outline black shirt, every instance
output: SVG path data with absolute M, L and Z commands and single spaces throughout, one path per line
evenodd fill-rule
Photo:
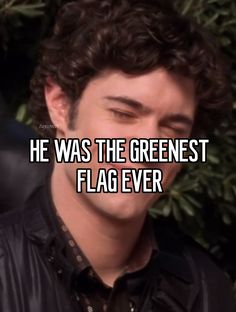
M 92 283 L 88 282 L 88 273 L 86 267 L 81 271 L 78 267 L 78 262 L 72 253 L 71 248 L 64 236 L 57 218 L 50 202 L 50 195 L 47 188 L 43 185 L 32 194 L 24 210 L 16 210 L 0 217 L 0 311 L 9 312 L 82 312 L 88 308 L 81 300 L 81 294 L 84 292 L 93 298 L 91 287 Z M 167 221 L 158 219 L 153 227 L 158 243 L 158 249 L 152 255 L 148 263 L 143 269 L 128 273 L 118 279 L 108 296 L 112 305 L 108 308 L 115 312 L 130 311 L 129 301 L 133 299 L 138 312 L 230 312 L 236 311 L 232 293 L 231 285 L 223 274 L 200 247 L 190 239 L 178 231 L 173 231 Z M 111 295 L 116 288 L 116 296 Z
M 151 256 L 148 257 L 141 267 L 135 267 L 135 263 L 128 267 L 126 272 L 116 280 L 113 287 L 106 285 L 96 273 L 78 245 L 76 243 L 68 229 L 61 218 L 58 214 L 51 199 L 50 186 L 47 190 L 49 199 L 48 205 L 44 207 L 45 215 L 48 221 L 49 222 L 53 222 L 60 234 L 60 242 L 62 251 L 66 257 L 72 261 L 76 272 L 76 279 L 74 282 L 76 285 L 76 299 L 84 312 L 113 312 L 117 311 L 128 312 L 134 312 L 139 311 L 139 307 L 142 301 L 142 294 L 148 281 L 148 271 L 150 271 L 151 263 L 157 252 L 157 244 L 155 239 L 151 221 L 148 217 L 147 219 L 135 248 L 136 249 L 135 256 L 139 256 L 143 252 L 147 252 L 145 245 L 149 243 L 151 249 Z

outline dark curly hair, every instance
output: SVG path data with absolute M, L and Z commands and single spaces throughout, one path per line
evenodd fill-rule
M 32 115 L 33 125 L 42 136 L 55 137 L 55 127 L 40 127 L 40 125 L 52 125 L 48 112 L 44 95 L 44 87 L 49 77 L 60 86 L 70 102 L 69 126 L 72 127 L 78 101 L 83 91 L 90 80 L 108 68 L 117 69 L 132 75 L 140 75 L 148 72 L 156 68 L 162 67 L 169 71 L 185 76 L 194 80 L 196 88 L 196 93 L 198 100 L 198 110 L 195 122 L 195 129 L 206 131 L 217 124 L 230 106 L 228 72 L 218 48 L 210 36 L 199 25 L 178 13 L 167 1 L 157 0 L 79 0 L 65 4 L 59 12 L 52 36 L 44 42 L 40 61 L 31 82 L 32 94 L 29 107 Z

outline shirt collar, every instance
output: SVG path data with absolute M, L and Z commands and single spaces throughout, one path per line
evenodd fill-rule
M 49 190 L 46 186 L 41 186 L 32 195 L 28 202 L 25 210 L 24 223 L 24 227 L 26 234 L 31 241 L 42 247 L 50 263 L 50 260 L 55 269 L 64 281 L 65 284 L 71 285 L 73 277 L 79 273 L 78 269 L 73 261 L 67 259 L 65 248 L 65 241 L 62 237 L 57 222 L 55 222 L 55 214 L 51 206 Z M 176 243 L 176 236 L 174 235 L 167 234 L 166 225 L 163 226 L 160 222 L 153 222 L 149 217 L 148 220 L 151 231 L 153 255 L 151 260 L 157 268 L 162 272 L 167 273 L 185 284 L 189 284 L 193 283 L 193 278 L 191 270 L 187 261 L 183 255 L 184 251 L 180 242 Z M 169 283 L 164 283 L 163 287 L 175 292 L 174 286 Z M 87 262 L 82 270 L 90 265 Z

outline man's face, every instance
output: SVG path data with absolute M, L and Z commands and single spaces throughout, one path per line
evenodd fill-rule
M 194 85 L 191 80 L 169 73 L 163 69 L 158 69 L 144 75 L 136 76 L 130 76 L 118 71 L 106 71 L 99 77 L 91 81 L 87 86 L 79 102 L 73 130 L 66 128 L 63 132 L 64 138 L 88 138 L 93 142 L 95 138 L 124 138 L 128 141 L 133 138 L 181 138 L 190 136 L 196 108 Z M 84 193 L 77 193 L 78 205 L 87 205 L 88 208 L 118 220 L 126 220 L 146 214 L 147 210 L 161 195 L 157 193 Z M 96 177 L 100 168 L 116 168 L 117 164 L 97 163 L 97 144 L 91 148 L 92 154 L 92 161 L 88 164 L 84 163 L 63 164 L 64 179 L 68 179 L 68 186 L 72 185 L 76 193 L 76 168 L 91 168 L 93 173 L 93 185 L 96 185 Z M 133 164 L 128 162 L 117 166 L 128 168 L 160 168 L 163 173 L 162 185 L 164 190 L 170 185 L 180 168 L 180 164 L 173 163 L 167 164 L 162 163 L 150 164 Z M 125 154 L 128 160 L 128 149 Z

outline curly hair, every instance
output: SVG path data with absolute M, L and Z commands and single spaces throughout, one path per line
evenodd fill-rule
M 194 22 L 178 13 L 167 1 L 157 0 L 78 0 L 66 4 L 60 9 L 52 36 L 44 42 L 39 63 L 31 82 L 32 94 L 29 105 L 34 127 L 41 136 L 55 137 L 55 127 L 44 128 L 39 125 L 52 125 L 45 102 L 44 89 L 48 78 L 55 82 L 62 90 L 68 99 L 69 105 L 69 127 L 73 127 L 74 118 L 79 99 L 89 81 L 107 69 L 117 69 L 131 75 L 140 75 L 161 67 L 171 72 L 179 74 L 194 80 L 196 93 L 198 101 L 198 109 L 195 121 L 195 129 L 206 131 L 216 126 L 227 111 L 231 104 L 229 88 L 228 71 L 218 48 L 209 34 Z

